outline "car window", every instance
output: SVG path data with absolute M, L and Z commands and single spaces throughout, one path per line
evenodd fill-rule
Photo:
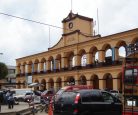
M 98 91 L 92 91 L 91 94 L 91 101 L 94 102 L 103 102 L 103 100 L 100 92 Z
M 113 102 L 114 100 L 112 96 L 108 93 L 104 92 L 102 92 L 102 95 L 105 102 Z
M 24 95 L 34 95 L 32 94 L 34 93 L 28 92 Z
M 82 102 L 90 102 L 91 100 L 91 96 L 90 92 L 85 92 L 82 96 Z
M 76 93 L 72 92 L 64 92 L 60 98 L 59 97 L 59 101 L 64 102 L 62 103 L 70 104 L 74 103 L 75 97 L 76 97 Z

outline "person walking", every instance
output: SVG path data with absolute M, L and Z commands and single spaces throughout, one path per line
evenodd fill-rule
M 4 98 L 5 98 L 5 102 L 6 106 L 8 103 L 8 99 L 10 94 L 10 90 L 6 91 L 5 95 L 6 94 Z
M 11 92 L 8 98 L 8 107 L 9 109 L 13 109 L 14 105 L 14 98 L 12 93 Z

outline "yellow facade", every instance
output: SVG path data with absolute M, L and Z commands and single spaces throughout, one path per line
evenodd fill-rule
M 93 35 L 93 19 L 76 14 L 70 12 L 68 16 L 62 21 L 63 25 L 63 33 L 61 38 L 57 44 L 52 47 L 48 49 L 48 51 L 16 59 L 16 69 L 17 73 L 16 82 L 19 83 L 25 83 L 27 76 L 32 76 L 32 82 L 38 82 L 43 84 L 45 86 L 37 88 L 41 90 L 53 88 L 57 90 L 62 87 L 69 84 L 83 84 L 92 85 L 94 88 L 103 89 L 107 88 L 122 91 L 122 63 L 124 58 L 119 55 L 119 47 L 125 47 L 130 44 L 135 44 L 138 40 L 138 29 L 135 29 L 115 34 L 107 36 L 102 37 L 99 35 Z M 106 57 L 107 50 L 111 50 L 111 55 Z M 19 88 L 28 87 L 24 85 L 19 85 L 17 87 Z M 95 57 L 98 53 L 97 58 Z

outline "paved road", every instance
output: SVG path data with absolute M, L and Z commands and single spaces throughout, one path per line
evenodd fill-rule
M 15 112 L 15 113 L 22 110 L 26 109 L 30 108 L 29 107 L 28 103 L 20 102 L 19 105 L 14 105 L 14 108 L 13 109 L 9 109 L 7 105 L 1 105 L 1 110 L 0 115 L 2 113 L 6 113 Z M 48 115 L 44 110 L 43 112 L 37 111 L 39 112 L 35 115 Z
M 35 115 L 48 115 L 48 113 L 44 112 L 39 112 Z
M 9 109 L 8 106 L 9 105 L 1 105 L 1 113 L 10 112 L 14 112 L 18 111 L 29 108 L 29 105 L 27 103 L 21 102 L 20 101 L 19 105 L 14 105 L 14 108 L 13 109 Z

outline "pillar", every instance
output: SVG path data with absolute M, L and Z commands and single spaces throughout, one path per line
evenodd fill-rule
M 27 68 L 28 73 L 31 73 L 31 65 L 33 64 L 29 64 L 28 63 Z
M 61 64 L 62 69 L 69 67 L 68 66 L 67 61 L 67 57 L 63 57 L 61 58 L 62 64 L 61 62 L 62 66 Z
M 105 80 L 101 79 L 99 79 L 99 89 L 105 89 L 105 88 L 104 84 Z
M 34 71 L 36 74 L 38 66 L 37 63 L 34 63 Z
M 75 67 L 77 67 L 81 66 L 81 56 L 77 54 L 76 56 L 75 54 Z
M 87 59 L 87 65 L 88 67 L 91 63 L 92 65 L 92 54 L 91 53 L 87 53 L 86 55 Z
M 119 84 L 118 83 L 118 79 L 114 78 L 113 79 L 113 89 L 116 90 L 120 90 L 118 88 Z
M 38 71 L 43 72 L 44 70 L 44 62 L 40 62 L 39 65 L 40 63 L 40 69 L 39 67 L 40 70 Z
M 46 69 L 47 67 L 47 72 L 51 70 L 50 66 L 51 64 L 50 65 L 50 60 L 47 60 Z
M 91 84 L 91 82 L 88 78 L 86 82 L 88 83 L 86 84 L 90 86 Z
M 98 55 L 98 61 L 101 63 L 105 61 L 105 51 L 103 50 L 99 50 Z
M 119 51 L 118 47 L 115 47 L 114 49 L 115 57 L 115 61 L 119 61 L 119 53 L 118 49 Z

